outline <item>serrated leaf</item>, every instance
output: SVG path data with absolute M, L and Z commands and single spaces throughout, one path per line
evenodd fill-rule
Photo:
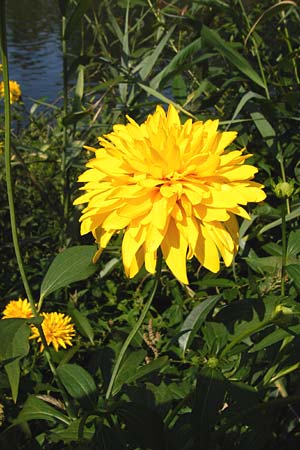
M 61 382 L 71 397 L 79 401 L 83 406 L 87 408 L 94 408 L 97 396 L 97 388 L 93 378 L 87 371 L 80 366 L 76 364 L 65 364 L 57 367 L 57 374 Z
M 97 267 L 92 261 L 92 259 L 95 253 L 95 247 L 90 245 L 86 245 L 82 246 L 79 246 L 68 248 L 57 255 L 51 264 L 43 280 L 41 285 L 40 298 L 42 299 L 51 293 L 59 289 L 67 286 L 71 283 L 87 279 L 90 276 L 96 271 Z
M 203 301 L 194 308 L 189 314 L 181 327 L 180 332 L 182 334 L 178 340 L 180 348 L 185 352 L 188 346 L 190 345 L 195 334 L 205 320 L 210 311 L 213 309 L 220 297 L 219 295 L 215 296 L 212 296 Z
M 14 425 L 20 424 L 32 420 L 45 420 L 49 421 L 54 422 L 58 421 L 65 424 L 70 424 L 70 420 L 67 416 L 57 409 L 40 399 L 32 395 L 28 397 L 19 415 L 13 422 Z

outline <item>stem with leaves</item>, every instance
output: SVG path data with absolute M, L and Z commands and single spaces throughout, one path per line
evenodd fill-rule
M 37 310 L 35 303 L 26 274 L 20 249 L 16 219 L 13 186 L 11 164 L 11 118 L 10 97 L 7 43 L 6 24 L 6 0 L 0 0 L 0 32 L 1 54 L 4 88 L 4 143 L 5 165 L 6 181 L 8 200 L 11 228 L 13 244 L 17 262 L 24 288 L 34 317 L 39 318 L 40 316 Z M 51 371 L 59 387 L 70 417 L 74 417 L 74 410 L 71 404 L 68 396 L 57 375 L 56 369 L 53 363 L 45 335 L 40 322 L 35 325 L 38 329 L 44 349 L 45 356 L 49 365 Z
M 113 371 L 106 394 L 106 400 L 108 400 L 111 396 L 115 380 L 117 376 L 122 362 L 126 352 L 132 340 L 138 331 L 144 320 L 151 306 L 153 300 L 155 296 L 158 286 L 160 278 L 162 262 L 162 256 L 160 251 L 159 253 L 154 283 L 150 296 L 148 300 L 145 304 L 138 320 L 129 334 L 124 343 L 117 358 Z

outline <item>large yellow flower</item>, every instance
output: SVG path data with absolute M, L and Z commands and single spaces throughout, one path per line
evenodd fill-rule
M 48 345 L 52 344 L 56 352 L 60 347 L 66 348 L 67 345 L 72 346 L 72 338 L 75 334 L 74 326 L 71 322 L 71 317 L 63 314 L 63 313 L 52 312 L 50 313 L 40 313 L 44 318 L 42 324 L 42 328 Z M 32 334 L 29 339 L 37 339 L 37 342 L 41 343 L 40 349 L 41 353 L 44 349 L 38 329 L 32 325 Z
M 15 318 L 29 318 L 33 317 L 33 315 L 29 301 L 25 298 L 24 300 L 20 298 L 17 300 L 11 300 L 6 306 L 3 312 L 3 316 L 2 319 Z
M 190 118 L 182 125 L 175 107 L 170 106 L 167 113 L 158 105 L 155 112 L 140 125 L 129 117 L 126 125 L 115 125 L 112 132 L 99 139 L 101 149 L 87 148 L 95 152 L 95 157 L 87 163 L 88 170 L 79 177 L 79 181 L 84 183 L 85 194 L 76 199 L 75 204 L 88 203 L 81 216 L 81 234 L 92 232 L 99 247 L 94 259 L 98 258 L 114 233 L 125 229 L 122 244 L 122 257 L 126 275 L 133 278 L 144 263 L 147 271 L 155 273 L 157 253 L 160 246 L 166 263 L 177 279 L 187 284 L 186 260 L 195 256 L 202 266 L 213 272 L 217 272 L 220 266 L 219 259 L 220 254 L 226 266 L 230 265 L 238 247 L 238 226 L 236 215 L 250 219 L 243 206 L 250 202 L 259 202 L 265 198 L 262 185 L 251 181 L 257 169 L 250 165 L 243 164 L 250 155 L 243 155 L 243 150 L 224 151 L 226 147 L 235 139 L 237 132 L 217 132 L 218 120 L 197 121 L 193 123 Z
M 21 90 L 19 83 L 15 82 L 17 81 L 9 80 L 10 97 L 10 101 L 11 105 L 12 103 L 20 101 L 22 93 Z M 4 97 L 4 83 L 2 80 L 0 83 L 0 97 Z

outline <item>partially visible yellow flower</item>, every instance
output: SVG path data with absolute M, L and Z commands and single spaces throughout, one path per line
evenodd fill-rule
M 49 313 L 41 313 L 41 316 L 45 318 L 42 323 L 42 328 L 48 345 L 53 345 L 55 351 L 58 351 L 60 346 L 66 348 L 67 345 L 72 346 L 72 338 L 75 334 L 74 326 L 71 322 L 71 317 L 63 314 L 64 313 L 51 312 Z M 40 348 L 41 353 L 44 349 L 38 329 L 34 326 L 32 326 L 32 334 L 29 339 L 37 339 L 37 342 L 41 343 Z
M 135 276 L 143 264 L 149 273 L 155 273 L 157 254 L 159 247 L 168 266 L 177 279 L 187 284 L 186 260 L 195 256 L 202 266 L 213 272 L 219 271 L 221 255 L 227 267 L 231 264 L 238 247 L 238 223 L 235 215 L 251 219 L 243 206 L 250 202 L 260 202 L 266 197 L 261 184 L 251 181 L 257 171 L 255 167 L 243 163 L 252 155 L 243 155 L 243 149 L 230 151 L 224 150 L 236 139 L 237 131 L 223 132 L 218 131 L 218 120 L 197 121 L 193 123 L 190 118 L 182 125 L 175 107 L 169 106 L 167 113 L 158 105 L 155 112 L 140 125 L 129 117 L 126 125 L 115 125 L 112 132 L 99 139 L 101 149 L 87 148 L 96 154 L 86 165 L 88 169 L 79 178 L 86 193 L 75 200 L 75 204 L 88 203 L 81 216 L 81 234 L 92 232 L 99 247 L 94 260 L 99 256 L 113 235 L 123 229 L 122 256 L 125 273 L 130 277 Z
M 16 81 L 10 80 L 9 81 L 10 97 L 10 101 L 11 105 L 12 103 L 20 101 L 21 96 L 22 94 L 20 86 Z M 4 83 L 2 80 L 0 83 L 0 97 L 4 98 Z
M 29 301 L 25 298 L 24 300 L 20 298 L 17 300 L 11 300 L 6 306 L 3 312 L 3 316 L 2 319 L 15 318 L 25 318 L 27 319 L 33 317 L 33 315 Z

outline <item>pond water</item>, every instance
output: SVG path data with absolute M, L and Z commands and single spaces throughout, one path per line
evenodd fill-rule
M 42 99 L 47 102 L 54 102 L 62 92 L 62 65 L 60 35 L 60 26 L 61 22 L 60 13 L 57 0 L 9 0 L 7 3 L 7 26 L 10 79 L 15 80 L 21 85 L 22 93 L 22 97 L 26 107 L 30 107 L 35 99 Z

